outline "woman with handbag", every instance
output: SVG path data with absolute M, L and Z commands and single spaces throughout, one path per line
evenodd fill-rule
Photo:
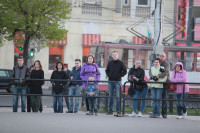
M 87 63 L 84 64 L 81 69 L 80 76 L 82 80 L 88 80 L 90 76 L 91 77 L 94 77 L 96 81 L 100 80 L 100 78 L 101 74 L 97 64 L 95 62 L 94 57 L 93 55 L 89 55 L 87 58 Z M 86 105 L 87 111 L 86 115 L 89 115 L 89 107 L 88 100 L 86 97 Z M 88 84 L 88 82 L 83 82 L 82 85 L 82 89 L 85 90 L 85 89 Z M 98 84 L 96 83 L 95 83 L 96 85 Z
M 160 103 L 161 103 L 160 99 L 162 98 L 163 84 L 157 83 L 153 83 L 149 84 L 151 85 L 151 91 L 152 99 L 154 99 L 153 102 L 153 114 L 149 116 L 151 117 L 149 118 L 159 118 L 160 116 Z M 149 75 L 153 75 L 150 77 L 150 81 L 155 82 L 165 82 L 167 80 L 167 76 L 163 77 L 164 78 L 159 78 L 159 74 L 163 73 L 165 71 L 164 68 L 165 67 L 160 66 L 161 62 L 159 58 L 155 58 L 153 62 L 153 66 L 151 68 L 149 72 Z
M 187 73 L 183 68 L 183 64 L 181 62 L 177 62 L 174 68 L 174 70 L 171 75 L 171 82 L 187 82 Z M 189 89 L 188 84 L 185 84 L 185 90 L 183 94 L 183 88 L 184 88 L 183 84 L 177 84 L 176 87 L 177 88 L 175 92 L 174 91 L 175 99 L 177 100 L 181 100 L 185 99 L 184 100 L 188 97 Z M 177 101 L 177 112 L 178 114 L 177 119 L 181 119 L 186 117 L 187 116 L 187 112 L 185 102 L 183 101 Z M 184 99 L 183 97 L 184 95 Z
M 64 86 L 66 82 L 64 81 L 50 81 L 52 82 L 53 94 L 54 95 L 53 100 L 54 113 L 62 113 L 63 111 L 63 92 Z M 56 65 L 56 70 L 54 71 L 53 72 L 51 76 L 51 79 L 58 79 L 62 80 L 67 79 L 66 73 L 62 70 L 64 69 L 62 62 L 57 62 Z M 59 96 L 54 96 L 57 95 Z
M 146 98 L 147 93 L 148 91 L 148 87 L 146 83 L 143 82 L 145 82 L 144 78 L 145 74 L 145 71 L 140 67 L 141 65 L 141 61 L 140 59 L 136 59 L 134 66 L 129 70 L 128 76 L 128 80 L 134 82 L 134 83 L 135 84 L 130 86 L 134 86 L 135 90 L 135 93 L 133 97 L 135 98 L 139 98 L 141 96 L 142 98 Z M 145 100 L 142 100 L 142 101 L 139 112 L 138 111 L 138 115 L 136 115 L 137 103 L 138 100 L 133 100 L 133 111 L 131 115 L 128 115 L 134 117 L 136 116 L 141 117 L 145 106 Z M 131 84 L 133 84 L 132 82 Z

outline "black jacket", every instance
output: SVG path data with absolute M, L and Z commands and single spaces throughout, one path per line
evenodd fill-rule
M 109 76 L 109 81 L 121 81 L 121 78 L 127 74 L 127 70 L 125 66 L 122 61 L 118 60 L 113 60 L 109 62 L 107 66 L 107 69 L 105 71 L 108 78 Z
M 41 87 L 44 83 L 44 81 L 32 80 L 30 82 L 30 94 L 42 94 L 42 87 Z M 44 79 L 44 71 L 42 70 L 32 70 L 31 73 L 31 79 Z
M 128 79 L 130 82 L 129 77 L 130 76 L 134 76 L 139 79 L 138 82 L 135 83 L 135 85 L 144 86 L 142 87 L 147 87 L 147 84 L 145 83 L 141 83 L 146 81 L 144 80 L 145 72 L 141 67 L 140 69 L 140 67 L 136 69 L 135 70 L 135 66 L 134 66 L 129 70 L 128 75 Z
M 52 83 L 53 92 L 60 93 L 62 93 L 64 86 L 66 82 L 67 81 L 51 81 Z M 66 73 L 64 71 L 60 71 L 57 70 L 53 71 L 53 72 L 51 76 L 51 79 L 61 79 L 62 80 L 67 79 Z

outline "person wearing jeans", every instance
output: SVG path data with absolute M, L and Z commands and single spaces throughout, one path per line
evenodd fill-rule
M 146 87 L 141 90 L 135 90 L 134 99 L 137 98 L 139 98 L 141 95 L 141 98 L 146 98 L 147 93 L 148 91 L 148 87 Z M 145 104 L 145 100 L 142 100 L 139 112 L 138 113 L 138 117 L 141 117 L 142 116 L 142 112 L 144 111 Z M 136 113 L 137 105 L 138 100 L 133 100 L 133 112 Z M 137 115 L 135 113 L 135 115 L 133 117 Z
M 79 100 L 80 98 L 79 97 L 75 97 L 75 105 L 74 109 L 73 109 L 73 97 L 69 97 L 69 113 L 73 113 L 73 111 L 74 110 L 74 114 L 75 112 L 76 114 L 79 110 Z M 80 96 L 80 87 L 76 86 L 72 86 L 70 87 L 69 96 Z
M 151 117 L 149 118 L 159 118 L 160 116 L 160 103 L 161 103 L 160 99 L 162 99 L 163 84 L 156 83 L 152 83 L 150 84 L 151 86 L 151 93 L 153 101 L 153 114 L 149 116 Z M 155 58 L 153 62 L 153 66 L 151 68 L 149 72 L 150 77 L 150 81 L 155 82 L 165 82 L 167 80 L 167 76 L 165 76 L 162 78 L 159 77 L 159 74 L 166 72 L 165 71 L 164 67 L 160 66 L 161 61 L 160 58 Z
M 132 87 L 133 85 L 133 81 L 134 83 L 135 93 L 133 97 L 135 98 L 133 99 L 138 98 L 141 96 L 143 97 L 141 98 L 146 98 L 147 92 L 148 92 L 148 88 L 146 83 L 144 83 L 145 71 L 140 67 L 141 65 L 141 61 L 140 59 L 136 59 L 134 65 L 129 71 L 128 75 L 128 79 L 131 83 Z M 136 116 L 137 102 L 139 100 L 133 100 L 133 111 L 131 115 L 128 115 L 134 117 Z M 141 103 L 140 109 L 138 113 L 138 117 L 141 117 L 145 106 L 145 100 L 142 100 L 142 105 Z
M 121 81 L 119 82 L 110 82 L 108 83 L 109 93 L 109 97 L 113 97 L 115 92 L 117 98 L 116 101 L 116 110 L 118 114 L 120 111 L 120 106 L 119 108 L 120 102 L 120 95 L 121 85 Z M 109 101 L 109 110 L 108 115 L 113 113 L 113 106 L 114 102 L 113 104 L 113 98 L 110 98 Z
M 63 96 L 62 98 L 63 93 L 59 93 L 53 92 L 53 103 L 54 113 L 62 113 L 63 111 Z
M 62 80 L 66 79 L 65 80 L 67 79 L 66 74 L 63 70 L 64 68 L 62 62 L 57 62 L 56 65 L 56 70 L 54 70 L 51 76 L 51 79 L 59 79 L 63 81 L 55 80 L 57 81 L 52 80 L 51 83 L 52 81 L 53 93 L 53 99 L 54 113 L 63 113 L 63 92 L 64 86 L 66 83 L 66 82 Z
M 189 92 L 189 88 L 188 84 L 177 84 L 176 87 L 177 89 L 174 94 L 175 95 L 175 99 L 178 100 L 177 103 L 177 115 L 178 113 L 177 119 L 179 119 L 186 118 L 187 116 L 187 111 L 186 106 L 184 101 L 180 101 L 182 100 L 185 99 L 183 100 L 187 99 L 188 94 Z M 183 68 L 183 64 L 181 62 L 177 62 L 175 65 L 174 70 L 171 75 L 171 79 L 170 77 L 171 82 L 187 82 L 187 73 Z M 183 96 L 184 93 L 184 98 Z
M 152 118 L 155 118 L 160 117 L 160 105 L 161 101 L 159 99 L 163 98 L 162 97 L 162 93 L 163 89 L 161 88 L 151 88 L 151 91 L 152 99 L 156 99 L 154 100 L 153 101 L 153 116 L 149 116 Z
M 122 80 L 121 78 L 125 76 L 127 74 L 127 70 L 123 62 L 119 60 L 119 53 L 117 51 L 113 51 L 112 54 L 113 60 L 109 62 L 105 71 L 107 76 L 110 79 L 108 80 L 113 82 L 108 82 L 109 94 L 109 96 L 114 96 L 114 92 L 116 93 L 117 101 L 116 109 L 117 113 L 118 116 L 121 112 L 120 111 L 119 103 L 120 104 L 119 100 L 120 102 L 119 96 L 120 98 L 121 84 L 121 80 Z M 107 115 L 112 115 L 113 113 L 113 98 L 109 98 L 109 113 L 108 111 Z
M 25 86 L 14 86 L 13 93 L 16 94 L 22 94 L 21 99 L 21 112 L 26 112 L 26 96 L 22 95 L 25 94 L 26 94 L 27 90 L 27 87 Z M 19 96 L 18 95 L 14 95 L 13 98 L 13 112 L 17 112 L 18 106 L 18 98 Z
M 97 105 L 97 98 L 96 98 L 98 95 L 99 90 L 96 84 L 93 82 L 95 78 L 93 77 L 89 77 L 89 82 L 86 88 L 85 92 L 88 97 L 89 109 L 90 113 L 88 114 L 93 115 L 93 111 L 95 114 L 96 117 L 97 115 L 98 110 Z
M 184 118 L 186 117 L 187 113 L 186 105 L 184 101 L 180 101 L 183 100 L 183 93 L 176 93 L 175 91 L 175 99 L 179 101 L 176 102 L 177 108 L 177 113 L 179 117 L 177 117 L 177 119 Z M 184 93 L 184 100 L 187 99 L 188 95 L 188 93 Z
M 81 80 L 80 74 L 81 70 L 81 60 L 79 59 L 75 59 L 75 67 L 73 67 L 73 68 L 70 75 L 71 82 L 70 85 L 69 96 L 80 96 L 80 94 L 82 82 L 77 82 L 72 80 Z M 73 97 L 69 97 L 69 109 L 67 113 L 73 113 L 73 110 L 75 114 L 76 113 L 79 111 L 79 99 L 80 99 L 79 97 L 75 97 L 75 106 L 73 109 L 74 104 L 73 103 Z
M 19 57 L 18 60 L 18 65 L 17 65 L 13 68 L 13 72 L 12 77 L 16 79 L 18 80 L 16 80 L 14 80 L 14 86 L 13 93 L 18 95 L 13 95 L 13 112 L 17 112 L 18 108 L 18 100 L 19 94 L 22 94 L 21 97 L 21 104 L 22 104 L 21 108 L 21 112 L 26 112 L 26 96 L 24 95 L 23 94 L 27 94 L 27 81 L 23 80 L 19 80 L 20 79 L 27 79 L 31 78 L 29 76 L 30 74 L 28 69 L 24 64 L 24 59 L 23 57 Z

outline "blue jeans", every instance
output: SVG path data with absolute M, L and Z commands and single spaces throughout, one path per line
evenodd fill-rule
M 153 101 L 153 115 L 156 116 L 160 116 L 160 105 L 161 101 L 160 100 L 158 100 L 162 98 L 162 94 L 163 88 L 151 88 L 151 94 L 153 99 L 156 99 L 154 100 Z
M 80 96 L 80 87 L 72 86 L 71 85 L 69 92 L 69 96 Z M 79 100 L 80 98 L 79 97 L 75 97 L 75 104 L 74 111 L 76 111 L 76 113 L 79 109 Z M 73 97 L 69 97 L 69 111 L 73 111 Z
M 53 99 L 54 113 L 62 113 L 63 111 L 63 96 L 62 98 L 63 93 L 57 93 L 53 92 L 53 96 L 54 94 Z M 57 95 L 59 96 L 54 96 Z
M 135 98 L 139 98 L 141 95 L 142 98 L 146 98 L 147 92 L 148 91 L 148 87 L 146 87 L 141 90 L 139 90 L 135 89 L 134 99 Z M 136 112 L 137 106 L 137 101 L 139 100 L 133 100 L 133 112 Z M 145 100 L 142 100 L 140 108 L 140 112 L 143 112 L 145 105 Z
M 14 86 L 13 93 L 16 94 L 27 94 L 27 86 Z M 13 95 L 13 112 L 17 112 L 18 108 L 18 99 L 19 95 Z M 26 96 L 21 96 L 21 112 L 26 112 Z
M 180 117 L 181 115 L 182 117 L 183 113 L 186 113 L 187 109 L 186 111 L 186 105 L 184 101 L 178 101 L 176 102 L 177 108 L 177 112 Z M 174 95 L 175 95 L 175 99 L 178 100 L 183 100 L 183 93 L 179 93 L 181 94 L 175 92 Z M 188 95 L 188 93 L 184 93 L 184 100 L 187 99 Z
M 109 82 L 108 84 L 109 92 L 109 96 L 114 96 L 114 92 L 115 93 L 117 98 L 116 103 L 116 111 L 119 112 L 120 112 L 119 108 L 120 109 L 119 105 L 120 103 L 120 97 L 121 85 L 121 81 L 117 81 L 119 82 Z M 109 112 L 113 112 L 113 98 L 110 98 L 109 101 Z
M 91 111 L 92 113 L 94 108 L 94 112 L 98 112 L 97 107 L 97 98 L 95 97 L 88 97 L 89 109 L 90 113 Z

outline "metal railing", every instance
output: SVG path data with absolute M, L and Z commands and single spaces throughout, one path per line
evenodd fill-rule
M 101 92 L 102 93 L 100 90 L 100 95 L 96 96 L 98 100 L 98 106 L 100 105 L 100 101 L 99 99 L 103 98 L 106 99 L 104 107 L 104 111 L 107 112 L 108 112 L 108 104 L 109 98 L 115 98 L 115 99 L 119 98 L 120 102 L 120 113 L 121 111 L 123 116 L 125 113 L 126 105 L 126 101 L 129 100 L 145 100 L 149 101 L 156 100 L 165 101 L 169 101 L 170 105 L 170 112 L 173 112 L 173 102 L 180 101 L 194 103 L 200 103 L 200 97 L 198 97 L 194 99 L 184 99 L 184 97 L 183 95 L 183 100 L 179 100 L 173 99 L 173 95 L 171 94 L 170 93 L 171 98 L 163 99 L 142 98 L 139 98 L 127 97 L 126 88 L 127 83 L 132 83 L 128 81 L 123 84 L 123 87 L 121 87 L 121 86 L 118 82 L 114 81 L 94 81 L 92 82 L 105 83 L 118 83 L 118 84 L 122 89 L 122 91 L 120 91 L 120 97 L 112 96 L 108 96 L 109 92 L 109 88 L 106 92 L 104 89 L 105 95 L 106 96 L 101 96 Z M 21 82 L 25 80 L 32 81 L 52 81 L 50 82 L 57 81 L 63 81 L 68 82 L 72 80 L 49 79 L 22 79 L 0 78 L 1 81 L 6 80 L 17 80 L 21 81 Z M 200 83 L 190 82 L 143 82 L 148 84 L 152 83 L 161 84 L 183 84 L 183 92 L 185 92 L 185 84 L 196 84 L 200 85 Z M 59 95 L 55 95 L 49 94 L 51 95 L 45 94 L 23 94 L 5 93 L 0 93 L 0 95 L 17 95 L 24 96 L 22 95 L 29 96 L 47 96 L 51 97 L 56 96 L 61 96 Z M 87 97 L 89 96 L 84 95 L 76 96 L 64 95 L 63 93 L 62 97 L 80 97 L 83 99 Z M 73 82 L 89 82 L 86 80 L 73 80 Z M 100 83 L 99 86 L 101 85 Z M 184 93 L 182 94 L 184 95 Z M 122 112 L 121 110 L 122 108 Z M 53 106 L 53 103 L 52 104 Z

